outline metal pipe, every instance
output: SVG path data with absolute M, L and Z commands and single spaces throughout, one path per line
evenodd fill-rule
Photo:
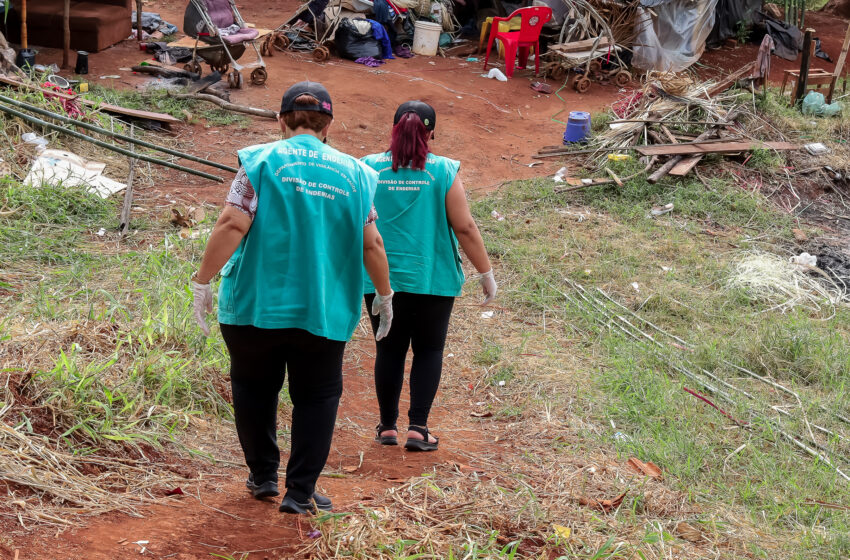
M 193 155 L 162 147 L 128 136 L 108 130 L 55 113 L 2 95 L 0 95 L 0 101 L 59 121 L 65 123 L 119 139 L 130 143 L 178 157 L 213 167 L 234 173 L 239 170 L 226 165 L 206 160 Z
M 45 121 L 0 104 L 0 111 L 10 114 L 30 123 L 39 125 L 48 129 L 63 133 L 106 149 L 129 157 L 167 167 L 219 182 L 224 182 L 223 178 L 163 160 L 140 154 L 136 154 L 130 151 L 107 143 L 70 129 L 51 123 Z

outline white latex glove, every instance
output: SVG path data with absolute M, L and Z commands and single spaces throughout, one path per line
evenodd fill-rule
M 487 305 L 494 299 L 497 293 L 497 284 L 495 280 L 493 270 L 491 270 L 482 274 L 479 281 L 482 287 L 485 298 L 481 305 Z
M 213 312 L 213 300 L 211 288 L 209 283 L 203 284 L 197 282 L 193 280 L 191 283 L 194 300 L 193 306 L 195 319 L 205 336 L 209 336 L 210 331 L 206 321 L 205 314 Z
M 382 296 L 376 293 L 371 310 L 372 315 L 380 315 L 380 322 L 375 337 L 376 341 L 379 341 L 387 335 L 391 327 L 393 316 L 392 300 L 394 293 L 392 290 L 388 295 Z

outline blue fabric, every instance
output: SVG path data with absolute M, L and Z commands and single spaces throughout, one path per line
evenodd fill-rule
M 389 6 L 388 2 L 385 0 L 374 0 L 373 6 L 373 10 L 375 18 L 379 23 L 390 25 L 392 24 L 395 18 L 395 13 Z
M 369 20 L 372 27 L 373 38 L 381 42 L 383 53 L 383 59 L 394 59 L 390 38 L 386 30 L 382 24 L 374 20 Z

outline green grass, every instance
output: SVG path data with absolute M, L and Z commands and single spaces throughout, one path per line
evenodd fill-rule
M 850 311 L 842 307 L 829 321 L 797 309 L 784 315 L 724 287 L 728 275 L 727 264 L 755 235 L 779 246 L 790 241 L 790 221 L 759 194 L 742 189 L 721 172 L 706 185 L 694 180 L 666 180 L 653 185 L 640 178 L 621 187 L 601 187 L 560 195 L 550 180 L 520 181 L 472 204 L 489 252 L 501 262 L 500 276 L 506 279 L 499 296 L 529 321 L 561 326 L 561 340 L 587 369 L 593 387 L 564 391 L 580 400 L 582 413 L 606 429 L 585 436 L 618 449 L 623 460 L 632 455 L 662 466 L 669 484 L 683 492 L 699 509 L 735 511 L 781 545 L 751 544 L 755 558 L 845 558 L 850 552 L 850 515 L 847 511 L 823 508 L 813 501 L 848 504 L 848 486 L 832 469 L 807 456 L 754 414 L 777 396 L 754 380 L 747 389 L 765 396 L 751 403 L 742 397 L 735 405 L 726 403 L 669 366 L 682 358 L 730 380 L 742 376 L 730 364 L 745 366 L 760 375 L 769 375 L 802 395 L 814 423 L 819 403 L 850 416 L 850 355 L 846 342 L 850 336 Z M 573 292 L 565 278 L 600 288 L 653 323 L 696 344 L 694 353 L 660 352 L 599 325 L 587 311 L 569 304 L 563 294 Z M 499 339 L 483 344 L 474 360 L 494 367 L 492 377 L 517 363 L 512 355 L 493 355 Z M 684 391 L 684 386 L 706 395 L 737 419 L 751 424 L 741 429 L 711 407 Z M 756 152 L 747 164 L 767 169 L 779 163 L 770 152 Z M 672 216 L 651 218 L 649 208 L 670 202 L 676 206 Z M 784 430 L 805 432 L 806 426 L 784 419 Z M 621 176 L 629 174 L 638 164 L 624 161 L 617 169 Z M 704 234 L 705 229 L 728 231 L 724 238 Z M 506 406 L 499 415 L 511 417 L 520 412 Z M 495 208 L 506 218 L 499 223 L 489 215 Z
M 228 418 L 231 414 L 219 376 L 227 362 L 225 349 L 219 337 L 203 338 L 193 321 L 188 279 L 201 257 L 204 240 L 184 240 L 168 230 L 158 230 L 151 238 L 125 242 L 127 249 L 117 252 L 104 249 L 115 246 L 114 232 L 101 237 L 92 233 L 115 222 L 118 210 L 115 200 L 103 200 L 80 189 L 59 187 L 28 188 L 7 179 L 0 183 L 0 202 L 19 211 L 0 219 L 0 305 L 7 311 L 0 327 L 0 338 L 10 339 L 13 349 L 17 334 L 30 329 L 33 324 L 47 326 L 53 334 L 28 350 L 24 360 L 3 357 L 0 369 L 27 377 L 24 390 L 56 416 L 55 432 L 71 447 L 92 448 L 116 442 L 156 444 L 188 426 L 190 416 L 210 415 Z M 22 416 L 19 421 L 26 426 L 30 420 Z

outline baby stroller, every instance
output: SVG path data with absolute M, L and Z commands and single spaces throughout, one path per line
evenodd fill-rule
M 231 88 L 242 88 L 243 78 L 240 72 L 243 68 L 253 68 L 250 76 L 251 84 L 261 85 L 266 82 L 268 75 L 257 41 L 273 32 L 269 30 L 260 30 L 248 27 L 239 12 L 233 0 L 190 0 L 185 13 L 183 30 L 189 36 L 168 46 L 187 46 L 193 49 L 193 60 L 183 67 L 188 71 L 201 74 L 202 70 L 199 58 L 207 63 L 213 71 L 217 71 L 226 76 Z M 249 44 L 254 48 L 258 61 L 244 66 L 240 65 L 237 61 L 245 52 Z M 190 43 L 185 45 L 180 42 Z

